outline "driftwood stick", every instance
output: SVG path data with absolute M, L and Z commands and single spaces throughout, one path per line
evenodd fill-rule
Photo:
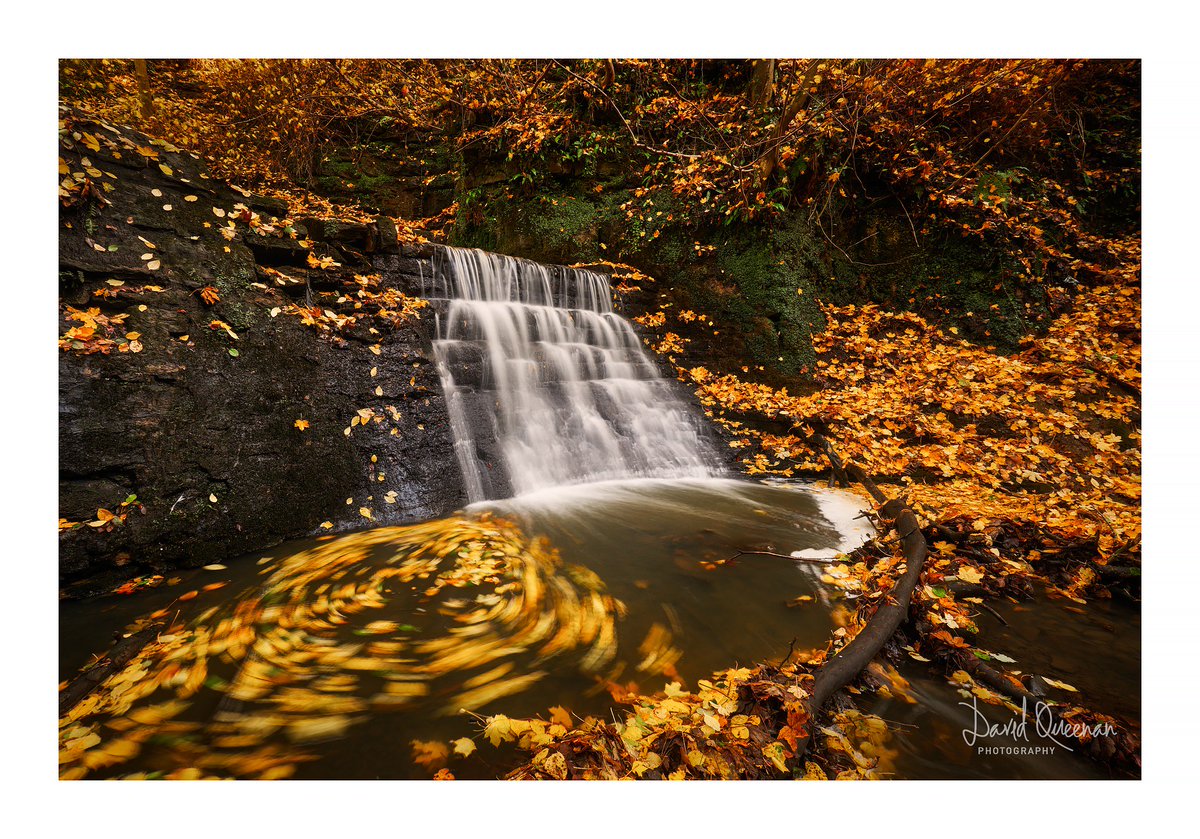
M 163 624 L 158 623 L 122 639 L 111 648 L 106 655 L 89 668 L 76 676 L 60 694 L 59 717 L 64 716 L 80 702 L 94 691 L 100 684 L 130 661 L 151 641 L 163 630 Z
M 745 555 L 757 555 L 773 557 L 785 559 L 797 562 L 803 562 L 822 565 L 827 565 L 833 560 L 829 559 L 823 559 L 799 557 L 769 551 L 757 550 L 740 550 L 728 559 L 733 559 Z
M 1055 735 L 1068 739 L 1094 759 L 1106 763 L 1114 762 L 1140 766 L 1138 738 L 1119 724 L 1109 723 L 1107 729 L 1090 731 L 1086 737 L 1076 736 L 1076 723 L 1064 716 L 1059 706 L 1047 704 L 1025 687 L 1016 677 L 1001 669 L 993 667 L 966 650 L 952 650 L 951 660 L 977 680 L 1001 693 L 1023 701 L 1026 712 L 1036 717 L 1050 717 L 1057 724 Z
M 928 552 L 928 547 L 918 521 L 903 499 L 888 499 L 865 471 L 852 462 L 844 467 L 845 474 L 862 484 L 881 507 L 881 513 L 894 521 L 893 527 L 900 536 L 900 546 L 907 566 L 887 599 L 883 602 L 856 637 L 816 672 L 811 694 L 805 704 L 809 720 L 809 734 L 797 741 L 796 762 L 801 762 L 810 742 L 817 714 L 835 693 L 855 678 L 873 659 L 906 618 L 912 595 L 918 583 Z
M 832 445 L 823 435 L 817 427 L 808 422 L 794 423 L 793 428 L 806 428 L 811 432 L 810 443 L 829 460 L 837 484 L 846 487 L 850 486 L 851 480 L 841 459 Z
M 981 599 L 981 601 L 976 605 L 988 612 L 998 620 L 1005 626 L 1009 625 L 1007 620 L 997 611 Z
M 845 474 L 862 485 L 879 505 L 880 516 L 893 522 L 906 565 L 888 598 L 880 605 L 857 636 L 815 672 L 811 692 L 805 703 L 809 730 L 797 743 L 793 765 L 800 774 L 820 709 L 841 689 L 859 675 L 879 652 L 892 635 L 907 618 L 912 596 L 919 581 L 928 552 L 928 546 L 917 519 L 902 497 L 888 499 L 865 471 L 855 463 L 844 465 Z M 1140 766 L 1138 737 L 1118 725 L 1102 731 L 1093 731 L 1081 737 L 1070 736 L 1093 758 L 1106 762 L 1117 761 Z M 1037 698 L 1013 675 L 984 663 L 969 650 L 950 648 L 945 651 L 956 665 L 995 690 L 1039 707 Z M 1056 707 L 1048 711 L 1063 731 L 1076 732 L 1075 724 Z M 833 447 L 821 437 L 818 442 L 829 454 Z M 929 627 L 924 627 L 922 638 L 930 638 Z M 1115 576 L 1127 573 L 1120 565 Z

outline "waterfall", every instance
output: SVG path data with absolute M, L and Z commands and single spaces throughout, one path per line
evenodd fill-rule
M 555 486 L 613 479 L 705 477 L 721 473 L 717 459 L 701 430 L 700 421 L 647 355 L 630 323 L 612 311 L 612 293 L 607 277 L 596 272 L 544 265 L 478 250 L 439 248 L 433 277 L 426 282 L 425 297 L 440 299 L 434 353 L 446 399 L 458 459 L 470 502 L 523 494 Z

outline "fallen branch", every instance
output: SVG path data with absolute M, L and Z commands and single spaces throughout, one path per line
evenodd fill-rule
M 785 559 L 797 562 L 804 562 L 822 565 L 828 565 L 832 560 L 828 559 L 823 559 L 800 557 L 768 551 L 756 550 L 740 550 L 728 559 L 733 559 L 745 555 L 757 555 L 773 557 Z
M 874 658 L 907 617 L 910 601 L 920 577 L 929 550 L 918 521 L 903 499 L 888 499 L 864 470 L 852 463 L 844 466 L 845 474 L 861 484 L 880 505 L 881 514 L 893 520 L 906 566 L 886 602 L 882 603 L 857 636 L 816 672 L 811 692 L 804 704 L 809 722 L 807 735 L 797 741 L 795 760 L 800 767 L 810 742 L 817 715 L 834 694 L 858 676 Z M 819 438 L 829 452 L 833 449 L 824 438 Z
M 1103 577 L 1118 579 L 1129 579 L 1141 577 L 1141 568 L 1134 566 L 1124 566 L 1100 565 L 1093 563 L 1092 567 Z
M 951 660 L 977 680 L 999 692 L 1013 698 L 1022 700 L 1027 713 L 1035 717 L 1041 717 L 1040 711 L 1050 714 L 1056 724 L 1056 733 L 1073 741 L 1095 760 L 1106 763 L 1113 762 L 1124 763 L 1140 767 L 1140 760 L 1138 738 L 1125 729 L 1114 719 L 1098 715 L 1078 719 L 1064 715 L 1062 706 L 1048 704 L 1025 687 L 1016 677 L 981 660 L 969 651 L 956 649 L 951 652 Z M 1077 736 L 1076 731 L 1087 731 L 1086 736 Z M 1085 710 L 1066 708 L 1068 713 L 1076 712 Z M 1096 730 L 1098 722 L 1100 729 L 1107 725 L 1107 730 Z
M 122 639 L 102 658 L 86 670 L 77 675 L 60 694 L 59 713 L 60 718 L 64 716 L 80 702 L 88 696 L 110 676 L 122 668 L 162 631 L 164 624 L 155 624 L 147 628 Z
M 845 471 L 843 462 L 828 440 L 821 432 L 823 425 L 811 420 L 803 420 L 793 423 L 791 430 L 807 431 L 809 435 L 808 442 L 829 460 L 835 480 L 830 483 L 843 486 L 849 486 L 850 480 Z
M 980 602 L 976 604 L 981 608 L 989 613 L 999 621 L 1002 625 L 1007 626 L 1009 625 L 1008 621 L 997 611 L 979 598 Z

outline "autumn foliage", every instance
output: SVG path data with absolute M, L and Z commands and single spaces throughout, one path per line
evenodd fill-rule
M 1003 247 L 1028 281 L 1088 280 L 1137 249 L 1127 237 L 1105 235 L 1109 228 L 1128 228 L 1138 201 L 1140 118 L 1135 63 L 1051 60 L 967 61 L 771 60 L 768 84 L 752 84 L 753 64 L 727 61 L 201 60 L 152 62 L 152 110 L 147 114 L 132 61 L 64 62 L 61 75 L 65 100 L 106 118 L 134 125 L 206 156 L 220 175 L 289 190 L 310 186 L 326 142 L 363 143 L 384 132 L 427 146 L 447 138 L 460 155 L 482 147 L 524 164 L 534 183 L 557 164 L 622 157 L 643 182 L 624 208 L 630 218 L 653 216 L 669 195 L 681 208 L 679 220 L 699 227 L 736 221 L 767 221 L 783 213 L 803 211 L 835 242 L 841 214 L 854 203 L 891 196 L 903 205 L 914 235 L 943 229 Z
M 920 313 L 860 304 L 819 304 L 827 327 L 813 335 L 811 381 L 784 386 L 760 372 L 687 361 L 690 328 L 722 328 L 709 314 L 653 303 L 636 315 L 646 342 L 696 394 L 751 476 L 834 480 L 824 442 L 874 476 L 889 495 L 907 498 L 932 549 L 910 609 L 903 654 L 935 666 L 964 695 L 1011 709 L 1025 683 L 1004 669 L 1005 655 L 979 646 L 975 619 L 991 598 L 1028 596 L 1037 587 L 1074 604 L 1137 593 L 1141 567 L 1140 111 L 1137 63 L 1060 60 L 917 61 L 816 59 L 759 61 L 315 60 L 158 60 L 140 81 L 131 61 L 63 62 L 63 100 L 102 119 L 132 125 L 209 158 L 216 174 L 287 196 L 295 209 L 356 215 L 313 194 L 325 144 L 365 142 L 381 132 L 411 140 L 428 175 L 462 176 L 472 155 L 485 153 L 525 169 L 523 188 L 535 192 L 566 164 L 615 160 L 636 184 L 619 208 L 630 223 L 663 218 L 694 235 L 696 257 L 709 253 L 705 233 L 738 224 L 768 227 L 786 217 L 802 217 L 839 251 L 847 215 L 876 201 L 895 202 L 916 241 L 937 232 L 1001 254 L 1018 287 L 1042 289 L 1050 312 L 1044 332 L 1026 335 L 1012 354 L 970 341 Z M 673 680 L 660 692 L 614 683 L 604 674 L 618 605 L 596 588 L 593 611 L 582 616 L 557 603 L 547 656 L 575 649 L 623 710 L 611 720 L 549 712 L 541 718 L 478 717 L 479 740 L 520 750 L 516 778 L 884 777 L 893 758 L 884 721 L 852 710 L 810 720 L 805 710 L 814 672 L 862 631 L 901 575 L 905 557 L 882 539 L 828 566 L 823 582 L 853 598 L 829 644 L 777 664 L 730 668 L 689 686 Z M 297 746 L 285 754 L 262 747 L 247 718 L 232 721 L 211 750 L 173 755 L 180 773 L 285 778 L 315 739 L 352 727 L 371 703 L 402 704 L 451 667 L 458 647 L 427 642 L 416 678 L 397 678 L 380 697 L 317 696 L 336 709 L 314 721 L 255 665 L 238 671 L 231 696 L 276 705 Z M 135 765 L 146 738 L 99 733 L 99 721 L 122 715 L 134 698 L 155 699 L 144 711 L 148 733 L 191 730 L 176 718 L 205 686 L 207 663 L 169 635 L 143 653 L 124 697 L 96 697 L 59 722 L 64 777 L 82 777 Z M 575 596 L 551 552 L 503 522 L 453 520 L 389 534 L 401 540 L 395 573 L 408 583 L 429 565 L 505 591 L 558 584 L 564 602 Z M 358 321 L 398 325 L 425 304 L 386 287 L 377 275 L 356 275 L 335 293 L 270 309 L 331 340 Z M 201 630 L 236 662 L 255 649 L 279 668 L 304 668 L 291 635 L 252 627 L 287 610 L 248 598 Z M 81 355 L 140 352 L 139 335 L 99 309 L 70 307 L 60 347 Z M 1128 765 L 1140 760 L 1136 729 L 1093 710 L 1068 682 L 1053 682 L 1063 718 L 1114 727 L 1111 739 L 1082 738 L 1101 759 Z M 364 540 L 348 539 L 282 561 L 267 582 L 282 589 L 318 581 L 333 564 L 360 562 Z M 452 753 L 468 758 L 477 744 L 466 738 L 453 744 L 413 741 L 413 761 L 446 780 Z M 622 299 L 655 281 L 614 254 L 604 265 Z M 908 688 L 891 664 L 876 661 L 859 689 L 905 697 Z M 88 174 L 66 166 L 63 204 L 102 197 Z M 454 700 L 470 709 L 521 685 L 499 676 Z M 429 219 L 405 219 L 400 235 L 438 235 L 455 217 L 453 206 Z M 378 608 L 378 595 L 366 589 L 338 593 L 347 610 Z M 287 621 L 321 628 L 316 605 L 289 603 Z M 505 614 L 518 641 L 542 614 Z M 280 287 L 299 285 L 286 269 L 266 268 L 264 277 Z M 86 524 L 105 528 L 129 513 L 124 505 Z M 384 418 L 363 408 L 343 433 Z M 340 267 L 312 250 L 307 263 L 314 272 Z M 391 635 L 398 626 L 366 623 L 365 634 Z M 222 302 L 216 287 L 198 290 L 208 307 Z M 227 219 L 230 236 L 256 227 L 247 209 L 242 229 Z M 214 319 L 209 328 L 238 339 L 226 322 Z M 797 744 L 815 730 L 814 749 L 806 754 Z M 957 596 L 949 583 L 972 586 L 971 595 Z M 375 638 L 384 658 L 398 650 Z M 431 147 L 450 152 L 432 163 Z

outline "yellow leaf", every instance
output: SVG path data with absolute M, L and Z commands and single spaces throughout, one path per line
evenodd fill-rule
M 442 767 L 449 755 L 449 748 L 444 744 L 437 741 L 421 741 L 413 740 L 411 744 L 413 749 L 413 761 L 430 769 Z
M 387 620 L 380 620 L 369 623 L 364 627 L 364 631 L 371 634 L 387 634 L 395 631 L 399 626 L 396 622 Z
M 761 750 L 763 755 L 781 772 L 786 772 L 788 771 L 784 756 L 783 746 L 776 741 L 765 746 Z
M 173 176 L 173 169 L 165 164 L 160 163 L 159 167 L 162 172 L 168 176 Z
M 512 731 L 510 719 L 502 715 L 497 715 L 492 717 L 487 718 L 484 735 L 491 741 L 493 746 L 498 746 L 502 742 L 510 741 L 515 736 Z
M 454 753 L 468 758 L 477 748 L 475 743 L 469 738 L 464 737 L 457 740 L 453 741 L 454 749 Z
M 310 421 L 302 419 L 298 419 L 294 421 L 294 427 L 301 431 L 307 430 L 310 426 Z
M 977 584 L 981 582 L 984 575 L 980 570 L 972 566 L 962 566 L 957 571 L 958 578 L 963 581 L 970 584 Z
M 337 736 L 345 731 L 351 720 L 348 716 L 342 715 L 328 716 L 297 720 L 288 724 L 288 737 L 296 742 L 303 742 Z
M 543 750 L 534 760 L 534 764 L 556 780 L 566 780 L 568 773 L 568 768 L 565 757 L 558 751 Z
M 806 761 L 805 766 L 805 773 L 802 780 L 828 780 L 828 777 L 819 765 L 811 761 Z
M 561 725 L 566 729 L 570 730 L 573 726 L 570 714 L 563 706 L 554 706 L 549 709 L 551 720 L 553 723 Z

